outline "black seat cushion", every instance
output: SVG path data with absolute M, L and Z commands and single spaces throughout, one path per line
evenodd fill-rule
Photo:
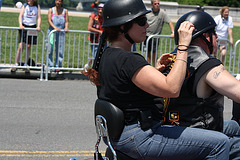
M 106 119 L 107 123 L 109 138 L 112 139 L 118 139 L 120 136 L 124 127 L 124 115 L 122 111 L 120 109 L 109 102 L 105 101 L 106 100 L 97 99 L 95 103 L 95 117 L 98 115 L 100 115 L 104 117 Z

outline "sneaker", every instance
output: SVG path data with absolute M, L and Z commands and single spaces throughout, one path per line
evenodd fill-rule
M 26 72 L 24 73 L 30 73 L 30 69 L 29 68 L 25 68 L 22 70 Z
M 18 68 L 11 68 L 11 72 L 16 72 Z M 15 66 L 18 66 L 18 63 L 15 63 Z
M 17 68 L 11 68 L 11 72 L 16 72 L 17 70 Z
M 88 64 L 85 64 L 84 67 L 84 71 L 87 72 L 90 67 Z

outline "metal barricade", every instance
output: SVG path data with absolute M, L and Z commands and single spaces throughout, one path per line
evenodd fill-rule
M 57 30 L 52 30 L 47 37 L 46 45 L 47 49 L 46 56 L 46 63 L 44 72 L 40 74 L 44 74 L 45 71 L 45 79 L 47 82 L 48 78 L 48 74 L 52 72 L 58 72 L 59 70 L 64 71 L 83 71 L 84 69 L 84 65 L 88 63 L 89 60 L 93 60 L 93 58 L 91 52 L 91 45 L 98 45 L 98 43 L 92 42 L 89 39 L 90 34 L 94 32 L 87 31 L 75 30 L 70 30 L 67 34 L 63 29 L 59 32 L 55 31 Z M 61 42 L 61 37 L 63 42 L 62 44 Z M 58 52 L 62 52 L 62 54 L 60 53 Z
M 240 47 L 239 43 L 240 45 L 240 40 L 239 40 L 235 43 L 234 47 L 233 56 L 232 71 L 233 72 L 231 72 L 233 76 L 237 76 L 235 75 L 240 74 L 239 70 L 240 64 Z
M 221 60 L 221 51 L 219 47 L 222 46 L 224 46 L 226 50 L 225 58 L 223 62 L 222 62 L 223 64 L 230 73 L 232 74 L 233 56 L 234 58 L 233 52 L 233 48 L 229 40 L 227 39 L 218 39 L 218 41 L 217 46 L 218 44 L 217 52 L 215 56 L 217 58 L 220 60 Z
M 98 45 L 98 43 L 94 41 L 89 41 L 90 34 L 94 35 L 95 40 L 96 33 L 88 31 L 74 30 L 69 30 L 69 33 L 65 33 L 62 29 L 59 33 L 55 30 L 51 31 L 49 35 L 47 36 L 47 40 L 45 41 L 45 36 L 42 31 L 38 32 L 37 37 L 37 45 L 31 45 L 30 54 L 31 60 L 27 66 L 23 65 L 26 63 L 26 57 L 27 51 L 22 51 L 20 58 L 20 63 L 17 67 L 15 64 L 16 59 L 16 55 L 19 45 L 19 27 L 8 27 L 0 26 L 0 69 L 9 68 L 26 69 L 24 68 L 32 69 L 41 70 L 40 79 L 42 81 L 45 74 L 45 80 L 48 80 L 48 74 L 52 72 L 57 70 L 66 71 L 83 71 L 86 64 L 93 60 L 91 45 L 94 47 Z M 151 48 L 150 52 L 150 64 L 154 65 L 159 57 L 163 54 L 172 52 L 175 48 L 174 39 L 169 36 L 171 35 L 152 35 L 147 38 L 145 45 L 143 41 L 141 44 L 134 44 L 132 48 L 132 52 L 136 52 L 142 54 L 147 60 L 148 48 Z M 227 52 L 224 64 L 227 69 L 231 74 L 235 75 L 239 73 L 240 50 L 239 47 L 240 40 L 237 41 L 233 50 L 228 39 L 219 39 L 217 43 L 223 42 L 227 42 Z M 62 33 L 64 33 L 63 43 L 60 43 L 60 36 L 56 35 Z M 52 53 L 52 63 L 53 64 L 49 65 L 49 57 L 50 50 Z M 28 32 L 28 36 L 30 31 L 38 31 L 34 28 L 25 28 Z M 156 41 L 155 49 L 153 43 L 149 43 L 152 41 Z M 62 50 L 62 56 L 59 56 L 59 51 Z M 156 55 L 153 60 L 154 49 Z M 62 58 L 61 62 L 57 60 Z M 50 45 L 50 38 L 52 42 Z M 47 42 L 46 47 L 45 46 L 45 42 Z
M 167 53 L 171 53 L 175 48 L 176 47 L 174 43 L 174 39 L 169 35 L 152 35 L 148 37 L 146 41 L 146 44 L 142 43 L 141 48 L 141 53 L 148 61 L 149 59 L 150 64 L 153 65 L 155 64 L 157 60 L 162 54 Z M 150 55 L 150 58 L 148 58 L 148 54 Z M 151 47 L 151 50 L 148 52 L 148 51 Z M 156 45 L 153 44 L 156 43 Z M 156 56 L 153 55 L 155 54 Z M 155 43 L 152 43 L 153 42 Z
M 143 43 L 140 45 L 141 49 L 141 54 L 145 56 L 146 60 L 147 58 L 148 50 L 149 46 L 151 49 L 149 52 L 151 56 L 150 60 L 150 64 L 152 65 L 156 63 L 158 57 L 159 58 L 162 54 L 166 53 L 170 53 L 174 50 L 176 46 L 174 43 L 174 39 L 172 38 L 168 35 L 152 35 L 151 37 L 150 35 L 146 41 L 146 44 Z M 235 75 L 240 72 L 239 71 L 240 51 L 240 49 L 238 53 L 237 50 L 237 43 L 235 44 L 235 48 L 233 52 L 233 48 L 228 39 L 218 39 L 218 45 L 223 44 L 227 45 L 226 46 L 226 54 L 225 59 L 223 63 L 226 68 L 232 75 Z M 220 55 L 220 51 L 218 47 L 216 58 L 218 58 Z M 154 58 L 153 54 L 155 49 L 156 56 Z M 156 45 L 153 44 L 152 41 L 155 41 Z M 239 40 L 238 43 L 240 43 Z M 238 66 L 235 65 L 237 64 Z
M 44 63 L 43 65 L 44 49 L 44 42 L 45 36 L 43 32 L 41 31 L 37 31 L 36 28 L 26 28 L 23 30 L 18 30 L 21 28 L 17 27 L 10 27 L 0 26 L 0 68 L 3 69 L 11 68 L 20 69 L 34 69 L 43 71 Z M 28 40 L 31 46 L 29 56 L 30 54 L 30 59 L 27 63 L 27 46 L 24 45 L 25 50 L 22 48 L 19 53 L 19 57 L 18 65 L 16 65 L 16 61 L 17 53 L 19 45 L 19 42 L 23 44 L 23 39 L 19 34 L 20 32 L 23 33 L 23 31 L 27 31 L 26 42 L 28 42 Z M 33 44 L 33 36 L 37 36 L 36 43 L 37 44 Z M 42 74 L 39 79 L 42 80 Z M 31 40 L 28 39 L 31 38 Z

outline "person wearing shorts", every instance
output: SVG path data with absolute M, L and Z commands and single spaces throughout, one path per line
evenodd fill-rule
M 232 36 L 233 21 L 231 16 L 229 16 L 229 7 L 225 6 L 218 11 L 220 11 L 220 15 L 216 16 L 214 19 L 217 25 L 216 28 L 216 32 L 218 36 L 218 39 L 228 39 L 228 35 L 229 37 L 230 43 L 233 47 L 233 34 Z M 220 59 L 224 64 L 226 54 L 227 44 L 229 42 L 225 41 L 220 41 L 218 45 L 220 45 L 217 47 L 219 47 L 221 55 L 220 54 Z M 217 55 L 215 54 L 214 56 L 216 57 Z
M 27 3 L 24 4 L 21 9 L 18 20 L 19 20 L 19 47 L 17 51 L 15 62 L 15 65 L 18 66 L 20 62 L 20 66 L 21 65 L 20 60 L 21 55 L 24 49 L 25 43 L 27 47 L 27 49 L 24 61 L 24 66 L 27 66 L 27 63 L 29 60 L 31 45 L 34 44 L 34 45 L 37 44 L 37 40 L 36 31 L 26 30 L 23 29 L 28 28 L 36 28 L 38 32 L 39 31 L 41 30 L 40 26 L 41 22 L 41 16 L 40 7 L 37 2 L 37 0 L 27 0 Z M 29 73 L 30 72 L 29 68 L 25 68 L 25 72 Z M 18 69 L 16 68 L 12 68 L 11 71 L 14 72 Z

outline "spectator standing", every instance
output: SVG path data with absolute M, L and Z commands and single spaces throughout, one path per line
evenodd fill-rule
M 205 12 L 199 11 L 193 11 L 182 16 L 176 24 L 175 29 L 175 33 L 178 29 L 178 28 L 182 22 L 187 21 L 191 22 L 195 26 L 195 30 L 193 33 L 192 40 L 190 46 L 186 47 L 188 51 L 187 72 L 179 97 L 175 98 L 165 98 L 165 124 L 168 124 L 180 126 L 200 128 L 222 132 L 230 138 L 231 149 L 230 152 L 230 160 L 238 160 L 240 156 L 240 127 L 236 122 L 231 120 L 227 121 L 223 121 L 223 108 L 224 96 L 225 96 L 239 103 L 240 101 L 240 82 L 227 71 L 222 64 L 221 61 L 209 55 L 216 52 L 217 52 L 217 40 L 218 36 L 215 32 L 215 28 L 216 24 L 213 18 Z M 178 45 L 178 32 L 175 35 L 175 44 Z
M 226 135 L 219 132 L 200 129 L 187 127 L 167 126 L 160 124 L 163 121 L 162 102 L 161 96 L 178 97 L 180 89 L 186 73 L 186 63 L 188 51 L 185 49 L 190 43 L 194 26 L 189 22 L 182 23 L 179 29 L 179 43 L 176 61 L 170 74 L 166 77 L 160 71 L 168 62 L 168 57 L 173 57 L 169 54 L 166 54 L 159 59 L 161 64 L 153 68 L 145 59 L 141 54 L 131 52 L 131 47 L 134 42 L 139 43 L 143 42 L 146 37 L 146 30 L 148 26 L 147 19 L 145 15 L 149 13 L 142 0 L 123 0 L 119 1 L 113 0 L 109 0 L 105 5 L 103 11 L 103 25 L 104 31 L 101 38 L 97 55 L 94 62 L 93 68 L 89 68 L 87 74 L 90 80 L 97 85 L 97 94 L 98 98 L 110 102 L 123 111 L 125 125 L 119 138 L 111 139 L 114 148 L 119 151 L 122 152 L 135 159 L 169 159 L 187 160 L 206 159 L 228 159 L 228 153 L 229 141 Z M 103 50 L 106 39 L 111 43 L 109 47 Z
M 164 23 L 166 23 L 169 25 L 171 32 L 171 36 L 173 39 L 174 35 L 174 28 L 173 24 L 170 19 L 166 12 L 160 9 L 160 5 L 159 0 L 151 0 L 152 10 L 152 12 L 146 15 L 146 16 L 148 20 L 149 27 L 147 29 L 147 38 L 152 35 L 157 35 L 161 34 L 161 33 Z M 148 47 L 147 60 L 149 63 L 155 65 L 155 62 L 157 58 L 156 55 L 156 48 L 158 47 L 157 40 L 152 39 L 149 43 Z M 151 53 L 151 49 L 152 51 L 152 56 Z M 145 42 L 146 44 L 146 39 Z M 153 42 L 153 46 L 152 44 Z
M 37 42 L 37 36 L 28 36 L 27 38 L 27 30 L 24 30 L 25 27 L 30 28 L 35 28 L 39 31 L 42 29 L 40 28 L 41 22 L 41 14 L 40 7 L 37 1 L 38 0 L 27 0 L 27 3 L 24 4 L 21 9 L 20 12 L 18 20 L 19 22 L 19 29 L 20 27 L 19 34 L 19 49 L 18 47 L 15 64 L 16 66 L 20 65 L 18 64 L 20 60 L 20 55 L 21 55 L 25 45 L 27 42 L 27 55 L 25 55 L 24 67 L 25 66 L 27 66 L 27 63 L 29 60 L 31 45 L 32 44 L 34 44 L 34 46 Z M 27 68 L 26 67 L 25 72 L 28 73 L 30 72 L 29 68 Z M 14 72 L 18 69 L 16 68 L 12 68 L 11 71 Z M 28 41 L 28 42 L 25 41 L 29 40 Z M 33 43 L 32 41 L 33 39 Z
M 55 29 L 58 32 L 56 32 L 50 37 L 50 41 L 48 44 L 50 48 L 49 52 L 48 65 L 51 67 L 61 67 L 62 65 L 62 63 L 64 51 L 65 33 L 69 31 L 68 27 L 69 23 L 68 18 L 68 10 L 64 8 L 63 9 L 62 3 L 63 5 L 63 0 L 55 0 L 56 7 L 49 8 L 48 15 L 48 22 L 50 26 L 49 27 L 47 33 L 47 37 L 48 37 L 51 31 Z M 56 55 L 55 59 L 55 63 L 53 66 L 53 47 L 55 42 L 55 45 Z M 66 32 L 60 31 L 64 29 L 65 31 Z M 60 70 L 55 70 L 58 71 Z
M 221 39 L 228 39 L 228 35 L 229 37 L 230 43 L 233 47 L 233 34 L 232 36 L 233 21 L 231 16 L 229 16 L 229 7 L 225 6 L 218 11 L 220 11 L 220 15 L 216 16 L 214 19 L 217 25 L 216 28 L 216 33 L 218 34 L 218 38 Z M 219 46 L 220 52 L 220 59 L 224 64 L 225 56 L 226 56 L 227 42 L 220 42 Z M 216 57 L 217 56 L 217 52 L 214 56 Z
M 88 27 L 88 31 L 95 32 L 97 33 L 90 34 L 91 50 L 92 57 L 95 58 L 96 56 L 97 51 L 98 47 L 99 40 L 99 36 L 102 34 L 103 30 L 101 27 L 103 21 L 103 17 L 102 10 L 104 6 L 104 4 L 102 3 L 100 3 L 97 8 L 97 14 L 96 14 L 93 12 L 89 17 Z M 85 70 L 91 66 L 92 62 L 92 60 L 91 60 L 84 66 Z

